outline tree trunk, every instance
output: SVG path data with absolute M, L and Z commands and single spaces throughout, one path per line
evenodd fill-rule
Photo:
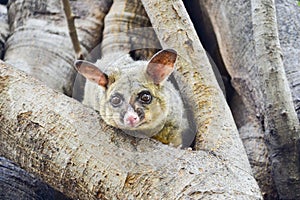
M 141 60 L 150 59 L 157 51 L 161 49 L 161 46 L 155 33 L 145 10 L 140 0 L 119 0 L 114 2 L 109 12 L 105 18 L 105 25 L 103 33 L 103 39 L 101 44 L 102 56 L 106 54 L 118 52 L 124 52 L 126 53 L 131 52 L 131 56 L 137 60 Z
M 9 63 L 44 82 L 50 87 L 57 90 L 65 93 L 70 96 L 72 95 L 73 84 L 76 73 L 72 66 L 74 61 L 75 55 L 68 32 L 68 28 L 62 8 L 61 1 L 57 0 L 49 2 L 34 0 L 27 1 L 21 0 L 9 1 L 8 7 L 9 23 L 11 34 L 6 44 L 6 50 L 4 60 Z M 100 41 L 101 35 L 101 31 L 103 27 L 103 19 L 111 4 L 111 0 L 101 1 L 72 1 L 72 5 L 75 15 L 80 17 L 75 25 L 80 26 L 78 35 L 82 41 L 83 50 L 85 53 L 89 51 Z
M 65 93 L 71 96 L 73 77 L 73 63 L 75 58 L 75 54 L 71 46 L 65 19 L 59 0 L 50 2 L 25 1 L 10 1 L 9 8 L 10 19 L 8 24 L 7 10 L 6 6 L 0 4 L 0 55 L 4 56 L 4 52 L 2 48 L 9 34 L 9 28 L 12 30 L 10 40 L 6 43 L 7 49 L 5 59 L 9 62 L 17 63 L 17 68 L 21 69 L 33 76 L 45 82 L 48 86 Z M 71 5 L 76 18 L 76 25 L 80 27 L 78 32 L 84 49 L 89 52 L 101 40 L 104 18 L 109 9 L 111 4 L 111 0 L 105 0 L 101 1 L 72 1 Z M 31 174 L 24 175 L 20 174 L 20 170 L 16 170 L 14 175 L 18 176 L 20 184 L 16 184 L 14 189 L 21 192 L 7 192 L 7 196 L 14 200 L 13 195 L 21 196 L 24 188 L 33 190 L 32 185 L 35 185 L 35 179 L 31 178 Z M 2 166 L 1 172 L 9 166 Z M 2 188 L 10 187 L 4 183 Z M 24 187 L 17 188 L 19 185 Z M 72 94 L 75 96 L 81 94 Z M 29 43 L 34 45 L 27 45 Z
M 291 93 L 284 69 L 280 47 L 277 26 L 276 13 L 274 0 L 251 0 L 252 10 L 253 32 L 255 47 L 256 59 L 256 63 L 258 67 L 260 86 L 263 96 L 263 112 L 261 113 L 263 122 L 263 127 L 265 131 L 265 138 L 268 145 L 272 169 L 273 176 L 280 199 L 296 199 L 300 198 L 300 159 L 299 155 L 300 149 L 300 131 L 299 122 L 294 107 Z
M 297 2 L 292 0 L 276 0 L 277 21 L 278 25 L 279 32 L 280 46 L 282 50 L 284 67 L 289 83 L 292 92 L 293 102 L 294 100 L 295 109 L 297 113 L 300 122 L 300 64 L 299 66 L 300 60 L 299 56 L 300 52 L 300 38 L 298 34 L 300 30 L 300 8 L 299 3 L 297 6 Z
M 256 78 L 256 71 L 251 16 L 251 6 L 249 1 L 219 1 L 213 4 L 209 1 L 199 1 L 202 11 L 207 23 L 211 25 L 213 29 L 213 33 L 216 37 L 217 43 L 222 59 L 227 70 L 230 75 L 231 82 L 236 92 L 233 97 L 232 101 L 230 102 L 232 111 L 239 130 L 240 136 L 243 140 L 254 175 L 259 184 L 265 199 L 276 199 L 276 189 L 274 192 L 274 187 L 273 180 L 270 173 L 270 166 L 268 158 L 268 151 L 264 142 L 264 138 L 260 120 L 257 116 L 261 109 L 262 95 L 258 89 L 259 85 Z M 204 24 L 204 27 L 210 27 Z
M 202 6 L 203 12 L 210 20 L 216 35 L 221 55 L 225 65 L 231 77 L 231 81 L 237 93 L 231 103 L 231 105 L 239 131 L 243 140 L 256 177 L 266 199 L 272 199 L 276 198 L 276 191 L 272 185 L 272 180 L 268 158 L 269 153 L 264 142 L 264 127 L 262 120 L 265 112 L 264 105 L 265 99 L 261 87 L 263 90 L 260 79 L 257 75 L 259 66 L 256 62 L 255 47 L 253 32 L 251 12 L 251 6 L 249 1 L 239 2 L 241 1 L 221 1 L 214 3 L 207 1 L 199 1 Z M 295 13 L 300 9 L 296 6 L 296 2 L 286 1 L 279 6 L 292 11 L 290 12 L 282 12 L 279 18 L 284 26 L 278 27 L 283 31 L 290 25 L 289 31 L 281 35 L 282 40 L 281 43 L 285 44 L 284 55 L 290 59 L 284 60 L 285 69 L 288 71 L 287 76 L 290 83 L 294 101 L 296 105 L 297 110 L 299 102 L 297 95 L 299 88 L 297 82 L 296 74 L 300 72 L 298 63 L 297 48 L 298 46 L 297 37 L 292 37 L 298 34 L 299 30 L 297 25 L 299 16 Z M 291 20 L 286 24 L 283 16 Z M 288 87 L 286 83 L 283 87 Z M 258 19 L 254 17 L 253 21 Z M 294 149 L 294 153 L 298 152 Z M 295 194 L 295 191 L 290 193 Z

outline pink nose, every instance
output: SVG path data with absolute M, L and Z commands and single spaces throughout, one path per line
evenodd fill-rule
M 125 126 L 136 127 L 137 125 L 140 121 L 140 119 L 138 115 L 131 106 L 129 106 L 126 113 L 125 114 L 123 120 L 124 118 L 124 124 Z
M 138 116 L 133 115 L 129 115 L 125 120 L 125 122 L 126 124 L 132 126 L 130 127 L 134 127 L 139 121 L 139 120 Z

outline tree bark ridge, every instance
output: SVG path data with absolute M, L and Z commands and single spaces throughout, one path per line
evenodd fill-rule
M 252 14 L 254 41 L 255 45 L 256 61 L 259 71 L 259 76 L 261 84 L 261 88 L 264 100 L 263 118 L 265 131 L 265 135 L 270 153 L 273 175 L 280 198 L 285 199 L 295 199 L 300 198 L 300 192 L 295 192 L 300 190 L 300 171 L 299 173 L 300 159 L 299 155 L 300 147 L 300 133 L 299 122 L 294 107 L 290 88 L 286 76 L 282 59 L 282 54 L 280 46 L 277 26 L 276 11 L 274 0 L 251 0 L 252 10 Z

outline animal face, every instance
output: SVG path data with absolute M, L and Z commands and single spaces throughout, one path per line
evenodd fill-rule
M 146 77 L 143 74 L 128 76 L 128 72 L 125 76 L 122 76 L 109 86 L 105 93 L 105 97 L 101 99 L 100 113 L 103 118 L 108 124 L 130 132 L 129 134 L 142 137 L 145 136 L 151 137 L 156 132 L 163 128 L 169 108 L 169 101 L 168 88 L 163 85 L 156 85 L 151 81 L 146 81 Z
M 152 57 L 150 61 L 133 61 L 125 66 L 119 66 L 118 70 L 107 74 L 102 71 L 100 66 L 84 61 L 76 61 L 75 66 L 78 72 L 84 76 L 89 80 L 99 85 L 105 91 L 103 96 L 100 101 L 100 114 L 106 123 L 110 125 L 121 129 L 125 131 L 129 134 L 138 137 L 151 137 L 160 131 L 164 126 L 169 109 L 170 93 L 170 89 L 166 83 L 166 80 L 173 71 L 177 55 L 173 50 L 162 50 Z

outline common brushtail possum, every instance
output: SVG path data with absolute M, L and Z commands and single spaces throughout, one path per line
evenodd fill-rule
M 160 141 L 166 144 L 171 144 L 175 146 L 180 146 L 183 142 L 183 138 L 192 138 L 189 128 L 189 124 L 180 93 L 168 79 L 171 74 L 174 70 L 177 53 L 172 49 L 162 50 L 157 53 L 148 61 L 134 61 L 128 54 L 121 56 L 117 54 L 113 54 L 108 57 L 105 57 L 99 60 L 94 64 L 86 61 L 80 60 L 75 61 L 75 69 L 88 80 L 85 87 L 83 103 L 99 111 L 102 118 L 107 124 L 121 129 L 130 135 L 137 137 L 151 137 Z M 184 144 L 185 147 L 191 144 Z

